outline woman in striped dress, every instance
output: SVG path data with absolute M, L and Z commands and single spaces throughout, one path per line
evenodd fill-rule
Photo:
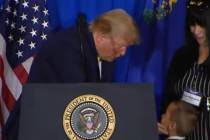
M 188 140 L 210 140 L 210 10 L 208 6 L 208 0 L 207 3 L 202 3 L 194 5 L 190 5 L 187 17 L 187 24 L 189 28 L 188 30 L 186 42 L 185 46 L 179 49 L 175 54 L 170 65 L 166 81 L 165 90 L 163 97 L 162 104 L 163 113 L 168 104 L 172 101 L 178 99 L 183 99 L 183 95 L 187 92 L 191 95 L 195 95 L 203 98 L 199 106 L 198 104 L 199 114 L 199 119 L 196 127 L 190 136 L 188 136 Z

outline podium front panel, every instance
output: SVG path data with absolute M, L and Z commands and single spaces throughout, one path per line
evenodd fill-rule
M 101 97 L 107 101 L 112 107 L 114 111 L 116 120 L 115 124 L 115 128 L 110 140 L 158 140 L 157 124 L 155 106 L 155 102 L 153 89 L 151 85 L 147 84 L 29 84 L 24 87 L 22 96 L 21 105 L 19 136 L 19 140 L 68 140 L 70 139 L 65 132 L 63 125 L 63 121 L 64 111 L 71 101 L 80 96 L 85 95 L 95 95 Z M 77 116 L 73 118 L 78 119 Z

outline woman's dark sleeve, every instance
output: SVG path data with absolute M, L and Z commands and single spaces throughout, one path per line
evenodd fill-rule
M 183 48 L 179 48 L 174 55 L 170 64 L 169 67 L 166 77 L 165 83 L 164 86 L 163 93 L 161 101 L 161 114 L 165 112 L 166 109 L 170 102 L 179 98 L 175 93 L 174 88 L 175 83 L 181 75 L 182 71 L 184 64 L 183 66 L 184 61 L 183 54 Z

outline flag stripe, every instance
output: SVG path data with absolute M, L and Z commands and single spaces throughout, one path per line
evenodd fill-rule
M 0 96 L 0 100 L 3 102 L 1 102 L 1 106 L 3 121 L 2 119 L 3 125 L 5 124 L 7 119 L 8 119 L 9 115 L 9 111 L 6 106 L 2 98 Z
M 3 114 L 1 109 L 0 112 L 0 124 L 2 128 L 4 125 L 4 119 Z M 0 103 L 0 106 L 2 109 L 1 105 Z M 0 99 L 0 101 L 1 101 L 1 100 Z
M 3 77 L 1 77 L 5 80 L 5 84 L 3 85 L 2 86 L 6 85 L 7 86 L 6 90 L 7 88 L 10 92 L 11 94 L 12 92 L 13 96 L 15 99 L 16 100 L 18 99 L 22 90 L 22 85 L 14 72 L 9 65 L 7 61 L 3 55 L 2 59 L 3 57 L 3 63 L 2 65 L 4 69 L 3 70 Z M 2 79 L 2 84 L 3 84 L 3 80 Z M 5 48 L 5 47 L 6 46 L 2 47 Z
M 13 97 L 6 84 L 4 80 L 4 77 L 2 80 L 2 98 L 5 103 L 7 108 L 8 108 L 9 111 L 11 111 L 14 106 L 14 105 L 16 101 L 14 97 Z
M 3 60 L 0 54 L 0 89 L 1 93 L 0 91 L 0 96 L 1 98 L 2 90 L 2 85 L 3 71 L 4 67 L 3 66 Z M 3 112 L 2 108 L 3 110 L 2 105 L 3 101 L 0 97 L 0 110 L 1 108 L 0 113 L 0 124 L 2 128 L 4 125 L 4 121 Z M 1 49 L 0 52 L 1 54 Z
M 3 111 L 3 106 L 2 108 L 3 104 L 2 106 L 3 103 L 1 97 L 0 100 L 0 110 L 1 108 L 0 113 L 0 124 L 2 128 L 4 126 L 4 122 Z
M 1 108 L 0 113 L 0 140 L 4 139 L 2 137 L 2 132 L 1 134 L 2 129 L 4 126 L 4 119 L 1 105 L 2 101 L 0 97 L 0 110 Z
M 21 83 L 22 84 L 26 83 L 28 76 L 28 74 L 24 67 L 22 65 L 18 65 L 14 70 L 14 72 L 20 81 Z
M 23 61 L 22 65 L 27 73 L 28 75 L 31 67 L 32 61 L 33 63 L 34 56 L 31 57 L 24 62 Z

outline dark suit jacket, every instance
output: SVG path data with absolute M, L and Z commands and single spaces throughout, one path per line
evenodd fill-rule
M 47 83 L 57 82 L 61 83 L 82 82 L 96 82 L 100 81 L 99 74 L 97 55 L 93 39 L 92 34 L 88 32 L 89 31 L 84 29 L 81 36 L 77 28 L 71 28 L 61 32 L 57 33 L 52 37 L 49 40 L 43 47 L 37 55 L 32 65 L 29 77 L 29 81 L 38 83 L 42 82 Z M 102 81 L 107 82 L 112 82 L 113 67 L 113 63 L 103 62 L 103 75 Z

